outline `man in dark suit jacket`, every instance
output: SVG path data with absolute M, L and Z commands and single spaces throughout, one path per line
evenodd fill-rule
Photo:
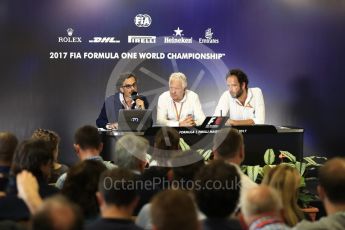
M 125 74 L 121 75 L 119 80 L 118 80 L 116 85 L 118 92 L 111 96 L 107 98 L 103 105 L 102 109 L 96 121 L 97 126 L 99 127 L 111 129 L 118 129 L 118 113 L 120 109 L 147 109 L 149 105 L 148 101 L 147 101 L 146 97 L 142 96 L 132 99 L 131 95 L 138 90 L 137 83 L 137 77 L 131 73 L 129 74 Z

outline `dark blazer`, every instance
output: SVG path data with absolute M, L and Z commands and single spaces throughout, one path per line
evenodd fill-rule
M 104 103 L 100 113 L 96 121 L 96 125 L 101 128 L 105 128 L 106 124 L 109 123 L 117 122 L 118 120 L 118 114 L 120 109 L 125 109 L 121 102 L 120 103 L 119 94 L 121 93 L 115 93 L 115 94 L 107 98 Z M 144 101 L 144 105 L 146 109 L 150 106 L 146 98 L 143 95 L 142 100 Z M 134 109 L 136 105 L 135 103 L 134 103 L 131 108 Z

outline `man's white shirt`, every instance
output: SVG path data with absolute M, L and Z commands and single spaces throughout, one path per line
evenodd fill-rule
M 214 116 L 229 116 L 230 119 L 235 120 L 243 120 L 252 119 L 255 124 L 265 124 L 265 107 L 264 100 L 262 92 L 260 88 L 249 88 L 247 94 L 247 98 L 243 106 L 238 99 L 232 97 L 228 90 L 223 93 L 219 101 L 215 111 Z
M 175 127 L 179 127 L 179 122 L 185 119 L 188 115 L 192 115 L 194 119 L 197 126 L 201 125 L 205 118 L 204 112 L 202 110 L 201 104 L 198 95 L 192 91 L 186 90 L 184 97 L 180 102 L 174 102 L 170 95 L 170 93 L 168 90 L 159 96 L 157 110 L 157 123 L 158 125 Z

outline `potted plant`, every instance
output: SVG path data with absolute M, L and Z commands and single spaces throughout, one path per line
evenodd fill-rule
M 325 157 L 311 156 L 305 157 L 299 162 L 294 155 L 287 151 L 280 150 L 278 155 L 275 153 L 273 149 L 267 149 L 264 154 L 264 160 L 265 164 L 264 166 L 256 165 L 242 165 L 241 170 L 251 179 L 256 183 L 260 184 L 264 176 L 270 169 L 274 167 L 278 164 L 285 164 L 297 169 L 301 177 L 301 182 L 299 190 L 299 204 L 303 212 L 310 216 L 311 221 L 316 219 L 316 214 L 320 211 L 315 207 L 311 207 L 310 204 L 313 201 L 318 200 L 318 197 L 313 193 L 309 191 L 307 184 L 311 182 L 317 182 L 317 174 L 318 168 L 328 159 Z M 198 149 L 197 151 L 204 159 L 206 162 L 212 158 L 212 149 Z M 180 137 L 180 146 L 181 150 L 189 150 L 190 146 Z
M 253 181 L 260 184 L 264 176 L 270 169 L 274 167 L 278 164 L 285 164 L 297 169 L 301 177 L 301 182 L 299 192 L 299 203 L 301 207 L 302 211 L 309 215 L 311 220 L 315 220 L 318 209 L 310 206 L 310 202 L 318 199 L 316 195 L 310 192 L 307 186 L 306 187 L 306 182 L 311 181 L 317 181 L 317 176 L 315 171 L 328 159 L 324 157 L 309 156 L 302 159 L 302 161 L 298 161 L 294 155 L 287 151 L 279 151 L 279 154 L 275 154 L 274 149 L 267 149 L 264 155 L 264 159 L 265 165 L 263 166 L 257 165 L 253 166 L 249 165 L 245 165 L 241 166 L 242 171 L 250 177 Z

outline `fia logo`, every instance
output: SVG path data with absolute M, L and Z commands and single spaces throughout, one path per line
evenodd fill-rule
M 134 21 L 135 25 L 138 27 L 149 27 L 151 25 L 152 21 L 151 17 L 147 14 L 139 14 L 135 16 Z

